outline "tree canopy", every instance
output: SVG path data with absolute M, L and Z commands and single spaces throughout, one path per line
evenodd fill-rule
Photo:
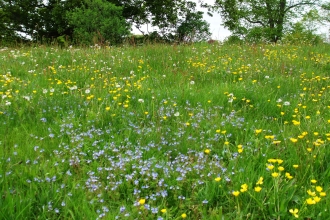
M 275 43 L 282 38 L 286 25 L 307 11 L 308 8 L 322 7 L 322 0 L 244 0 L 215 0 L 215 4 L 211 6 L 213 10 L 218 11 L 222 17 L 224 26 L 228 28 L 234 35 L 248 37 L 264 38 Z
M 191 1 L 179 0 L 101 0 L 94 1 L 88 0 L 50 0 L 46 1 L 42 0 L 0 0 L 0 26 L 1 30 L 0 40 L 12 38 L 28 38 L 42 42 L 52 40 L 62 36 L 74 40 L 79 36 L 81 41 L 91 40 L 97 32 L 101 41 L 109 40 L 115 43 L 120 42 L 120 38 L 125 37 L 130 31 L 130 27 L 135 26 L 144 35 L 149 33 L 141 30 L 142 25 L 149 25 L 158 28 L 159 36 L 166 36 L 170 35 L 180 39 L 184 39 L 183 35 L 186 36 L 193 33 L 198 33 L 199 39 L 204 37 L 206 41 L 209 34 L 208 25 L 203 19 L 202 12 L 196 10 L 196 4 Z M 202 29 L 197 31 L 197 27 Z

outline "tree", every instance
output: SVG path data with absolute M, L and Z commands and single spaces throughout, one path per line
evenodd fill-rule
M 103 0 L 86 0 L 84 4 L 79 8 L 77 8 L 67 13 L 67 17 L 69 24 L 74 27 L 74 37 L 75 41 L 81 43 L 85 44 L 98 43 L 102 44 L 107 41 L 111 44 L 117 44 L 121 42 L 125 36 L 129 35 L 129 30 L 130 26 L 122 16 L 122 8 L 118 7 L 111 3 L 107 2 Z
M 272 42 L 276 42 L 282 38 L 285 26 L 290 20 L 304 12 L 307 7 L 319 7 L 322 0 L 245 0 L 216 0 L 213 9 L 220 12 L 224 22 L 224 26 L 226 27 L 236 35 L 245 37 L 246 35 L 255 33 L 254 36 L 263 37 Z
M 177 29 L 178 40 L 181 42 L 194 42 L 199 41 L 208 40 L 211 34 L 209 30 L 209 24 L 204 20 L 203 19 L 203 12 L 199 11 L 196 11 L 196 3 L 192 2 L 187 2 L 186 7 L 188 10 L 187 9 L 186 13 L 183 18 L 179 21 L 179 25 Z

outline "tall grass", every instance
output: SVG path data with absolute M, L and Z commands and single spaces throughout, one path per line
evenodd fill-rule
M 329 45 L 314 46 L 262 45 L 216 45 L 199 44 L 170 46 L 150 45 L 142 47 L 74 48 L 63 49 L 46 47 L 4 48 L 0 50 L 0 148 L 0 193 L 0 219 L 6 219 L 245 219 L 329 219 L 330 200 L 327 195 L 329 188 L 330 94 L 329 90 L 330 50 Z

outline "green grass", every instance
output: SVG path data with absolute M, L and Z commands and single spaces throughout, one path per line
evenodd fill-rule
M 329 84 L 330 45 L 311 46 L 269 45 L 216 45 L 198 44 L 177 46 L 151 45 L 142 47 L 80 48 L 63 49 L 46 47 L 6 48 L 0 50 L 0 165 L 0 219 L 182 219 L 261 219 L 288 219 L 297 217 L 301 219 L 330 219 L 328 194 L 330 173 L 330 100 Z

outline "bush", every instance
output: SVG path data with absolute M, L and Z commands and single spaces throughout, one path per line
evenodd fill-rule
M 68 18 L 69 24 L 74 27 L 74 40 L 76 43 L 87 44 L 96 44 L 96 43 L 101 45 L 107 42 L 112 45 L 122 43 L 124 37 L 129 34 L 129 25 L 123 17 L 122 14 L 122 8 L 118 7 L 111 3 L 107 2 L 103 0 L 86 0 L 84 4 L 80 7 L 68 13 Z

